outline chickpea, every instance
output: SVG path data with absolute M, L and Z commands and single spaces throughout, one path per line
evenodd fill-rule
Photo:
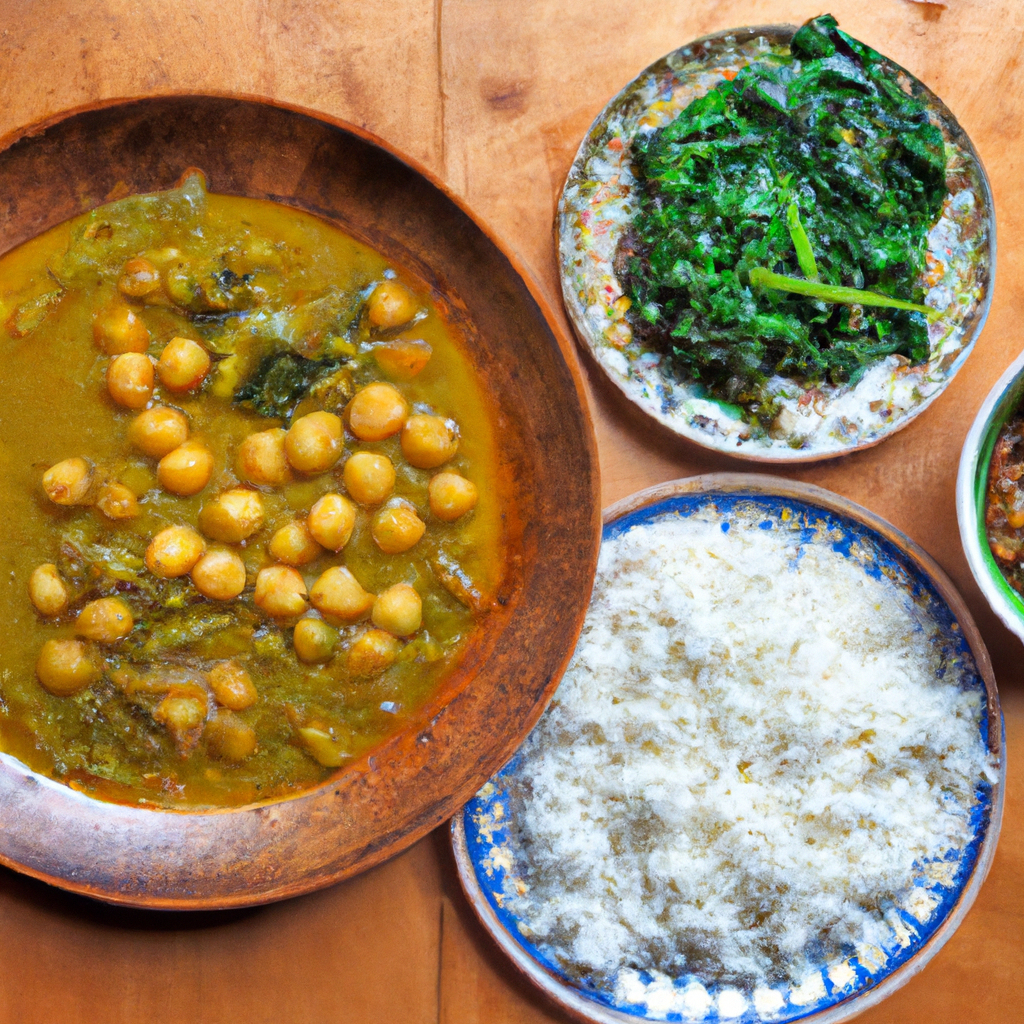
M 148 356 L 142 353 L 128 352 L 113 357 L 109 363 L 106 376 L 108 391 L 112 399 L 118 404 L 131 409 L 141 409 L 151 400 L 154 384 L 154 374 L 153 365 Z
M 241 711 L 255 704 L 258 699 L 258 693 L 247 670 L 235 661 L 231 660 L 214 664 L 207 676 L 207 681 L 218 703 L 234 711 Z
M 374 515 L 371 525 L 371 534 L 378 547 L 386 554 L 396 554 L 409 550 L 420 540 L 427 527 L 419 517 L 414 507 L 407 502 L 398 500 L 386 507 L 381 509 Z
M 262 528 L 264 520 L 264 509 L 262 497 L 258 492 L 243 488 L 234 488 L 220 494 L 212 503 L 203 506 L 199 516 L 199 528 L 212 539 L 226 543 L 238 543 L 246 540 Z
M 378 504 L 387 498 L 393 490 L 396 477 L 394 468 L 390 460 L 386 456 L 365 452 L 357 452 L 351 456 L 345 464 L 343 471 L 343 481 L 350 495 L 360 504 Z
M 253 728 L 228 710 L 221 710 L 207 723 L 204 733 L 206 737 L 208 749 L 212 756 L 230 762 L 241 762 L 253 754 L 257 746 L 257 737 Z
M 30 600 L 40 614 L 46 616 L 56 616 L 67 608 L 69 601 L 68 588 L 60 576 L 55 565 L 51 563 L 45 563 L 36 567 L 30 577 L 28 587 Z
M 114 520 L 132 519 L 138 516 L 140 511 L 136 496 L 130 488 L 118 482 L 108 482 L 101 488 L 96 503 L 97 508 L 108 518 Z
M 433 469 L 448 461 L 458 450 L 458 432 L 453 421 L 430 415 L 414 415 L 408 419 L 402 431 L 401 442 L 402 451 L 406 459 L 412 466 L 422 469 Z
M 338 631 L 321 620 L 314 618 L 303 618 L 296 624 L 293 634 L 293 642 L 297 657 L 303 662 L 312 664 L 325 662 L 331 659 L 338 640 Z
M 342 622 L 351 622 L 360 619 L 369 612 L 374 602 L 374 596 L 365 590 L 348 568 L 335 566 L 326 570 L 313 585 L 310 591 L 310 599 L 314 607 L 324 615 Z
M 103 643 L 113 643 L 127 636 L 134 626 L 134 619 L 128 606 L 122 599 L 115 597 L 107 597 L 92 601 L 83 607 L 76 618 L 75 629 L 77 634 L 87 639 Z
M 165 347 L 161 353 L 156 367 L 156 371 L 163 385 L 172 392 L 183 392 L 191 390 L 199 386 L 205 378 L 210 368 L 211 362 L 210 356 L 202 346 L 191 339 L 175 337 Z
M 99 679 L 102 671 L 86 645 L 75 639 L 51 639 L 43 644 L 36 665 L 36 674 L 42 686 L 53 695 L 64 697 L 73 695 Z
M 383 671 L 393 664 L 399 651 L 399 643 L 390 633 L 377 629 L 371 629 L 354 641 L 348 652 L 348 671 L 354 677 L 362 677 L 374 675 Z
M 387 280 L 378 285 L 370 295 L 367 305 L 367 317 L 371 325 L 378 328 L 387 329 L 395 328 L 409 322 L 418 311 L 418 305 L 415 298 L 405 286 L 395 280 Z
M 312 474 L 326 471 L 336 463 L 343 450 L 343 430 L 341 418 L 331 413 L 318 411 L 299 418 L 292 425 L 285 437 L 285 452 L 290 465 L 301 473 Z
M 171 493 L 183 496 L 193 495 L 203 490 L 211 478 L 214 466 L 214 455 L 203 445 L 194 441 L 188 441 L 166 455 L 160 460 L 157 470 L 158 479 L 162 487 Z
M 344 409 L 345 426 L 358 438 L 365 441 L 381 441 L 401 431 L 408 415 L 408 404 L 399 391 L 390 384 L 382 383 L 373 383 L 357 392 Z
M 153 714 L 154 719 L 165 726 L 170 733 L 179 752 L 183 754 L 196 746 L 201 736 L 208 709 L 205 701 L 196 696 L 176 693 L 172 690 L 163 699 Z
M 179 667 L 169 662 L 151 666 L 140 672 L 128 664 L 114 669 L 110 673 L 110 679 L 120 690 L 129 695 L 140 693 L 148 695 L 161 695 L 173 692 L 178 696 L 190 696 L 207 705 L 208 690 L 198 673 L 193 670 Z
M 94 338 L 98 346 L 107 354 L 112 356 L 129 352 L 144 353 L 148 348 L 150 336 L 145 324 L 137 314 L 127 305 L 119 305 L 99 314 L 93 321 Z
M 466 478 L 454 472 L 443 472 L 434 476 L 430 481 L 428 488 L 429 505 L 434 516 L 446 522 L 453 522 L 474 508 L 478 499 L 478 491 L 476 486 Z
M 378 343 L 373 349 L 374 358 L 380 367 L 387 375 L 400 380 L 408 380 L 419 374 L 426 366 L 432 356 L 432 347 L 424 340 L 396 340 L 394 341 Z
M 160 274 L 156 267 L 148 260 L 144 258 L 134 258 L 125 263 L 117 285 L 122 294 L 135 298 L 141 298 L 159 289 L 161 285 Z
M 75 457 L 61 461 L 53 466 L 43 474 L 42 482 L 44 490 L 51 501 L 57 504 L 66 506 L 87 504 L 93 480 L 93 469 L 90 463 L 82 458 Z
M 307 520 L 307 526 L 314 539 L 326 549 L 337 552 L 345 546 L 351 537 L 355 523 L 356 509 L 350 500 L 339 494 L 331 493 L 320 498 L 311 508 Z
M 400 583 L 389 588 L 378 595 L 373 607 L 371 618 L 374 625 L 381 629 L 400 637 L 410 636 L 419 629 L 422 621 L 422 601 L 415 589 L 408 584 Z
M 189 435 L 189 426 L 187 417 L 179 410 L 164 406 L 155 406 L 140 413 L 132 422 L 128 429 L 128 439 L 133 446 L 146 455 L 152 458 L 160 459 L 176 448 L 185 443 Z
M 214 600 L 224 601 L 231 600 L 239 596 L 245 588 L 246 580 L 246 570 L 242 559 L 235 553 L 227 549 L 213 549 L 203 555 L 191 570 L 191 579 L 197 590 L 204 596 Z
M 338 767 L 345 763 L 351 757 L 342 741 L 334 737 L 328 729 L 313 725 L 296 728 L 297 737 L 300 743 L 313 758 L 324 767 Z
M 254 484 L 275 487 L 288 482 L 292 477 L 284 446 L 287 431 L 280 428 L 250 434 L 240 445 L 236 457 L 236 471 L 240 477 Z
M 306 523 L 295 519 L 276 531 L 268 546 L 268 551 L 273 558 L 288 565 L 295 566 L 305 565 L 314 560 L 323 550 L 310 533 Z
M 257 606 L 273 618 L 289 618 L 299 616 L 307 610 L 307 593 L 305 584 L 300 574 L 293 568 L 280 565 L 275 565 L 260 570 L 257 576 L 254 600 Z
M 146 565 L 154 574 L 163 578 L 177 578 L 189 573 L 205 552 L 206 545 L 202 537 L 192 529 L 184 526 L 170 526 L 159 532 L 152 540 L 147 548 L 145 556 Z

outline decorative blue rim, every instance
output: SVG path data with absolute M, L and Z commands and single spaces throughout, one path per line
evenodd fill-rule
M 894 543 L 864 523 L 806 500 L 758 493 L 705 493 L 697 491 L 666 498 L 605 523 L 602 540 L 611 540 L 636 526 L 664 517 L 712 513 L 718 515 L 725 533 L 739 520 L 749 525 L 754 511 L 759 529 L 784 529 L 793 532 L 798 561 L 805 545 L 826 535 L 834 551 L 857 562 L 871 578 L 887 578 L 906 592 L 910 600 L 940 627 L 942 667 L 959 662 L 963 689 L 976 689 L 986 701 L 986 687 L 958 619 L 926 573 Z M 532 960 L 566 988 L 625 1019 L 683 1021 L 694 1019 L 674 1012 L 654 1018 L 643 1005 L 620 1002 L 588 978 L 574 982 L 555 960 L 520 932 L 518 917 L 505 908 L 506 889 L 515 883 L 508 825 L 511 813 L 503 781 L 517 774 L 522 762 L 518 753 L 464 808 L 460 821 L 465 833 L 465 848 L 477 885 L 502 929 Z M 748 999 L 748 1008 L 742 1015 L 722 1017 L 714 1007 L 718 989 L 706 987 L 713 1002 L 703 1021 L 751 1024 L 765 1020 L 784 1024 L 835 1009 L 873 989 L 922 950 L 952 914 L 970 882 L 993 819 L 993 785 L 981 781 L 970 820 L 973 838 L 962 851 L 948 851 L 945 860 L 958 862 L 952 885 L 933 883 L 926 886 L 937 904 L 924 925 L 902 908 L 892 907 L 913 938 L 905 947 L 894 941 L 882 948 L 887 957 L 881 966 L 860 963 L 851 948 L 848 961 L 856 979 L 838 988 L 828 976 L 828 963 L 819 971 L 826 995 L 810 1003 L 794 1004 L 788 998 L 794 991 L 782 992 L 785 1008 L 767 1017 L 760 1016 Z M 991 750 L 988 715 L 982 710 L 979 729 L 984 744 Z M 693 980 L 684 976 L 673 984 L 681 991 Z M 641 972 L 640 979 L 648 983 L 654 979 Z

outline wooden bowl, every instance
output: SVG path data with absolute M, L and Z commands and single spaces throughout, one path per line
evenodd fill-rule
M 974 901 L 993 861 L 1001 823 L 1005 786 L 1004 732 L 995 679 L 985 645 L 961 597 L 938 564 L 911 540 L 886 521 L 845 498 L 815 486 L 766 475 L 717 473 L 657 485 L 620 500 L 604 512 L 604 538 L 610 539 L 637 525 L 665 516 L 709 515 L 721 521 L 723 529 L 756 521 L 792 531 L 795 544 L 803 543 L 801 529 L 810 535 L 823 528 L 836 551 L 873 573 L 882 573 L 943 624 L 940 641 L 966 667 L 968 680 L 981 694 L 980 732 L 996 767 L 995 781 L 981 787 L 971 815 L 972 838 L 960 852 L 953 875 L 938 882 L 922 873 L 914 881 L 936 902 L 926 919 L 906 917 L 912 928 L 905 936 L 896 931 L 881 943 L 874 958 L 808 965 L 826 978 L 813 998 L 795 989 L 785 990 L 785 1003 L 763 1017 L 747 999 L 745 1007 L 724 1012 L 725 982 L 712 992 L 706 1009 L 683 1013 L 673 1004 L 669 1018 L 711 1023 L 726 1019 L 839 1024 L 882 1000 L 920 971 L 954 933 Z M 529 919 L 521 919 L 509 903 L 508 895 L 526 891 L 516 859 L 522 848 L 512 841 L 514 814 L 506 783 L 522 768 L 517 756 L 451 822 L 451 839 L 461 885 L 476 915 L 506 956 L 529 981 L 575 1019 L 590 1024 L 627 1024 L 666 1019 L 666 1006 L 655 1009 L 625 999 L 621 992 L 570 976 L 553 956 L 534 940 Z M 846 981 L 835 969 L 846 963 Z
M 313 114 L 243 99 L 183 96 L 123 102 L 64 115 L 0 141 L 0 253 L 102 202 L 114 189 L 144 192 L 170 187 L 189 165 L 203 168 L 212 191 L 283 202 L 327 218 L 423 278 L 467 338 L 467 354 L 495 405 L 494 422 L 511 491 L 506 508 L 510 566 L 497 609 L 485 620 L 435 698 L 410 727 L 318 787 L 287 799 L 232 809 L 189 812 L 151 810 L 98 801 L 31 771 L 10 755 L 0 755 L 0 862 L 61 887 L 116 903 L 170 909 L 234 907 L 273 901 L 321 887 L 366 869 L 407 847 L 454 812 L 506 761 L 539 716 L 557 684 L 580 631 L 591 588 L 600 536 L 599 487 L 596 445 L 572 349 L 516 261 L 439 182 L 366 132 Z

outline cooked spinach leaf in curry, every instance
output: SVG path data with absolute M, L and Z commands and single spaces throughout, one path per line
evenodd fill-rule
M 619 270 L 631 302 L 630 321 L 643 342 L 667 357 L 677 377 L 701 382 L 716 396 L 741 403 L 758 399 L 759 386 L 775 374 L 806 382 L 855 383 L 871 363 L 893 353 L 917 363 L 929 356 L 928 311 L 923 307 L 927 233 L 939 218 L 947 192 L 944 139 L 922 103 L 903 87 L 891 62 L 840 30 L 830 14 L 808 21 L 794 36 L 789 52 L 770 53 L 735 72 L 657 131 L 639 134 L 632 142 L 639 208 L 619 251 Z
M 504 570 L 500 475 L 486 396 L 428 287 L 322 220 L 277 204 L 207 194 L 202 176 L 193 172 L 173 191 L 120 199 L 47 233 L 0 258 L 0 381 L 7 397 L 0 411 L 0 453 L 8 531 L 0 610 L 9 626 L 0 660 L 0 745 L 33 768 L 102 798 L 165 805 L 209 806 L 247 803 L 313 785 L 402 729 L 436 695 L 499 592 Z

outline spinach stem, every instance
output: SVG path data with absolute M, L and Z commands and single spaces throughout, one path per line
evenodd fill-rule
M 798 294 L 823 301 L 844 304 L 895 308 L 919 312 L 931 319 L 937 319 L 943 315 L 943 311 L 870 291 L 833 285 L 776 274 L 763 267 L 755 267 L 750 270 L 749 277 L 752 286 Z
M 818 270 L 809 238 L 800 218 L 798 206 L 795 202 L 791 202 L 787 209 L 787 225 L 793 244 L 800 269 L 808 281 L 818 282 L 819 278 Z

